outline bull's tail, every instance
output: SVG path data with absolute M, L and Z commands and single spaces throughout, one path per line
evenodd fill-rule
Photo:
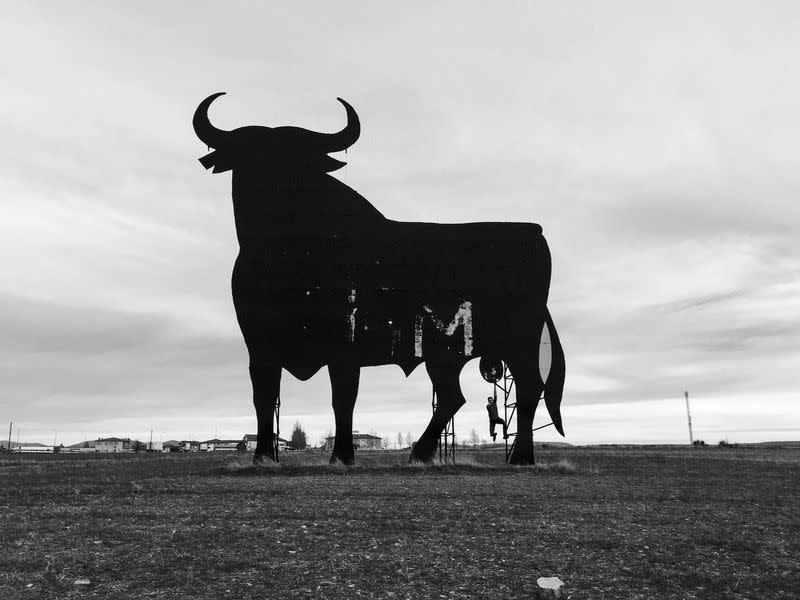
M 564 433 L 560 411 L 560 405 L 562 397 L 565 378 L 565 359 L 563 349 L 548 309 L 546 308 L 546 318 L 545 322 L 548 328 L 551 347 L 551 363 L 547 380 L 544 384 L 544 398 L 546 407 L 554 425 L 560 434 L 564 437 Z

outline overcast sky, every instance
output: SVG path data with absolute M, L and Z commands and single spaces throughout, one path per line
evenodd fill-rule
M 14 2 L 0 23 L 0 195 L 3 217 L 0 221 L 0 422 L 14 420 L 23 440 L 70 443 L 100 435 L 170 438 L 238 437 L 256 430 L 245 352 L 230 297 L 230 274 L 237 251 L 230 196 L 230 173 L 212 175 L 196 161 L 207 149 L 194 135 L 190 121 L 198 102 L 215 91 L 228 92 L 211 110 L 212 121 L 225 129 L 251 124 L 299 126 L 337 132 L 345 123 L 337 95 L 349 100 L 361 116 L 362 137 L 347 155 L 348 166 L 336 174 L 392 219 L 440 221 L 532 221 L 542 224 L 554 258 L 549 306 L 566 350 L 567 377 L 562 409 L 568 443 L 688 442 L 683 390 L 690 391 L 695 436 L 710 443 L 800 439 L 800 242 L 800 151 L 800 6 L 795 2 L 640 2 L 264 3 L 192 2 Z M 422 367 L 406 379 L 398 366 L 364 369 L 354 427 L 395 439 L 398 431 L 420 435 L 430 416 L 430 384 Z M 314 443 L 334 424 L 325 369 L 305 383 L 284 374 L 282 431 L 299 419 Z M 461 377 L 468 403 L 456 416 L 457 433 L 487 435 L 485 398 L 490 391 L 471 362 Z M 559 439 L 553 429 L 536 432 L 539 440 Z

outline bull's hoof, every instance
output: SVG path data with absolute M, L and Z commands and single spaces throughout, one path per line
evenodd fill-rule
M 422 455 L 413 450 L 409 458 L 409 463 L 417 465 L 433 465 L 434 461 L 435 452 L 428 455 Z
M 355 460 L 354 456 L 341 456 L 333 454 L 330 459 L 329 464 L 334 465 L 341 465 L 350 466 L 355 465 Z
M 269 465 L 276 464 L 276 462 L 274 454 L 268 453 L 256 453 L 253 460 L 253 464 L 258 466 L 263 465 Z
M 422 464 L 429 465 L 433 464 L 435 457 L 438 444 L 438 437 L 431 437 L 425 434 L 413 445 L 410 457 L 409 462 L 413 464 Z
M 527 453 L 518 452 L 514 451 L 509 458 L 509 463 L 516 465 L 533 465 L 535 461 L 534 462 L 534 457 L 533 452 Z

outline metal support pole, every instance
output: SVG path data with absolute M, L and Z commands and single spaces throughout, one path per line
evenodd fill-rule
M 694 444 L 693 438 L 691 417 L 689 405 L 689 398 L 688 391 L 685 391 L 684 393 L 686 405 L 688 424 L 689 433 L 690 441 L 690 445 Z
M 275 407 L 274 416 L 275 422 L 273 443 L 275 462 L 279 462 L 279 443 L 280 427 L 279 423 L 280 415 L 280 394 L 278 396 Z
M 11 421 L 9 427 L 8 443 L 7 450 L 11 452 L 11 439 L 12 435 L 13 421 Z

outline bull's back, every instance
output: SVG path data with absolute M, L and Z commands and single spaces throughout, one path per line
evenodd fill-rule
M 474 293 L 480 290 L 490 295 L 516 293 L 545 293 L 549 286 L 550 272 L 550 253 L 540 225 L 531 223 L 485 222 L 458 224 L 415 223 L 391 222 L 386 251 L 392 261 L 410 268 L 408 284 L 415 288 L 441 288 Z

